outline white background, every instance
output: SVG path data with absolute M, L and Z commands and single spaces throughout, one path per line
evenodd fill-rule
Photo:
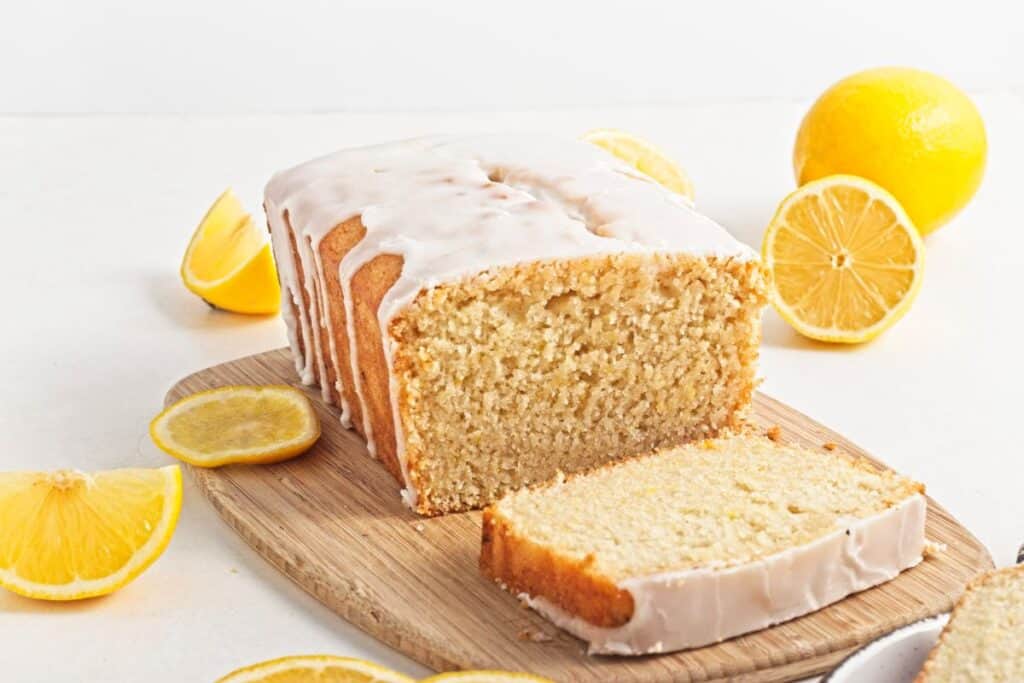
M 330 0 L 299 0 L 268 3 L 207 0 L 144 1 L 136 0 L 4 0 L 0 26 L 0 112 L 238 112 L 523 110 L 536 108 L 681 103 L 717 98 L 812 97 L 841 74 L 880 64 L 909 64 L 936 71 L 969 89 L 1024 87 L 1024 29 L 1015 2 L 870 0 L 766 2 L 732 0 L 663 2 L 451 1 L 418 2 Z
M 795 128 L 814 95 L 840 76 L 869 65 L 900 62 L 939 71 L 970 91 L 989 126 L 990 156 L 986 180 L 971 206 L 929 240 L 924 290 L 908 316 L 874 344 L 850 349 L 813 344 L 795 335 L 773 312 L 766 313 L 762 365 L 767 391 L 847 435 L 900 470 L 916 477 L 989 546 L 998 564 L 1009 564 L 1024 535 L 1024 456 L 1019 451 L 1021 360 L 1020 272 L 1024 272 L 1024 228 L 1019 207 L 1024 139 L 1024 61 L 1020 16 L 995 3 L 633 3 L 616 8 L 524 3 L 279 3 L 273 8 L 240 3 L 3 3 L 0 18 L 0 125 L 0 217 L 4 222 L 5 333 L 0 339 L 0 470 L 153 466 L 169 461 L 149 443 L 145 428 L 174 380 L 201 367 L 285 344 L 280 321 L 215 313 L 180 287 L 176 268 L 191 231 L 211 200 L 230 184 L 251 209 L 258 209 L 262 184 L 274 170 L 337 147 L 440 131 L 547 130 L 572 135 L 596 126 L 619 126 L 651 138 L 688 168 L 696 184 L 698 206 L 755 247 L 777 203 L 793 186 L 789 157 Z M 5 681 L 209 681 L 240 665 L 288 653 L 329 652 L 370 657 L 417 675 L 426 671 L 350 627 L 269 568 L 223 525 L 187 479 L 186 498 L 179 529 L 164 556 L 137 581 L 109 598 L 64 605 L 40 604 L 0 591 L 0 676 Z

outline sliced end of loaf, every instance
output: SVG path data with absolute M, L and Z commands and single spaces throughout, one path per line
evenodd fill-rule
M 763 269 L 754 261 L 663 255 L 620 255 L 528 264 L 500 269 L 424 292 L 392 322 L 391 333 L 397 344 L 394 361 L 410 479 L 417 492 L 421 513 L 449 512 L 484 506 L 508 491 L 551 479 L 558 471 L 577 472 L 615 459 L 711 436 L 738 424 L 756 386 L 755 370 L 760 332 L 760 311 L 765 299 Z

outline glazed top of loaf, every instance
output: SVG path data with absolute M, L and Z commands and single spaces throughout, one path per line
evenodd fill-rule
M 398 254 L 405 258 L 401 276 L 382 301 L 379 316 L 384 324 L 422 289 L 501 266 L 535 261 L 624 252 L 680 252 L 751 260 L 757 255 L 711 220 L 695 211 L 687 199 L 670 191 L 599 148 L 580 141 L 540 135 L 491 135 L 487 136 L 423 138 L 340 151 L 275 174 L 265 191 L 268 214 L 287 214 L 293 230 L 316 246 L 322 237 L 343 221 L 360 216 L 367 235 L 343 260 L 340 280 L 347 282 L 358 268 L 379 254 Z

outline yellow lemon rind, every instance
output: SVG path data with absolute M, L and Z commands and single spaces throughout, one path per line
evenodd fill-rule
M 299 456 L 309 450 L 321 436 L 321 425 L 311 402 L 302 392 L 288 385 L 232 385 L 201 391 L 183 398 L 167 407 L 150 422 L 149 431 L 152 440 L 161 450 L 175 458 L 195 467 L 212 468 L 233 464 L 271 464 Z M 169 418 L 179 411 L 193 407 L 197 401 L 215 400 L 217 396 L 235 394 L 241 391 L 267 391 L 275 391 L 302 407 L 307 414 L 312 429 L 308 433 L 289 441 L 277 444 L 270 448 L 262 447 L 243 450 L 235 450 L 214 455 L 201 453 L 178 447 L 163 429 Z
M 925 248 L 920 233 L 904 209 L 892 194 L 876 184 L 859 176 L 836 174 L 809 182 L 788 195 L 779 206 L 766 231 L 762 246 L 762 260 L 768 271 L 773 272 L 772 251 L 776 234 L 792 204 L 807 194 L 819 191 L 831 185 L 842 184 L 852 185 L 874 197 L 882 199 L 897 215 L 899 224 L 904 227 L 915 250 L 915 276 L 907 293 L 899 303 L 888 311 L 884 317 L 872 326 L 858 330 L 824 328 L 806 323 L 781 299 L 772 281 L 769 293 L 769 300 L 782 318 L 801 334 L 809 338 L 824 342 L 846 344 L 861 344 L 875 339 L 902 318 L 911 307 L 919 292 L 923 278 Z
M 838 173 L 860 176 L 879 184 L 895 195 L 922 235 L 927 235 L 951 221 L 971 200 L 983 180 L 988 154 L 988 138 L 982 116 L 973 101 L 953 83 L 933 73 L 906 67 L 879 67 L 852 74 L 831 85 L 809 108 L 799 127 L 793 149 L 793 171 L 799 185 Z
M 600 128 L 589 131 L 582 136 L 582 140 L 599 147 L 619 158 L 632 166 L 639 172 L 672 191 L 692 201 L 694 196 L 694 188 L 691 180 L 682 167 L 653 144 L 624 131 L 608 128 Z M 657 165 L 659 172 L 652 174 L 639 169 L 633 159 L 627 159 L 614 151 L 623 147 Z
M 233 312 L 254 315 L 266 315 L 275 314 L 280 310 L 281 294 L 272 250 L 270 244 L 264 244 L 261 249 L 229 275 L 213 284 L 207 285 L 197 284 L 186 275 L 186 284 L 190 290 L 215 307 Z
M 230 187 L 218 197 L 205 214 L 191 238 L 179 270 L 182 281 L 189 290 L 203 299 L 212 306 L 237 313 L 260 315 L 276 314 L 279 310 L 281 302 L 280 287 L 271 245 L 267 242 L 247 259 L 241 262 L 232 270 L 216 280 L 206 280 L 193 273 L 190 265 L 194 252 L 205 236 L 205 228 L 212 214 L 219 209 L 222 203 L 230 201 L 238 204 Z M 251 216 L 238 205 L 236 209 L 237 217 L 235 223 L 251 223 Z
M 385 667 L 360 659 L 330 655 L 296 655 L 269 660 L 238 669 L 217 680 L 216 683 L 258 683 L 270 677 L 290 672 L 298 673 L 304 670 L 322 670 L 328 667 L 335 667 L 349 670 L 355 673 L 370 675 L 380 683 L 416 683 L 413 679 Z
M 52 585 L 26 581 L 8 569 L 0 569 L 0 586 L 25 597 L 51 601 L 71 601 L 107 595 L 125 586 L 136 578 L 160 557 L 168 545 L 175 530 L 180 514 L 183 492 L 181 471 L 178 465 L 169 465 L 158 469 L 164 474 L 165 487 L 163 515 L 147 541 L 132 556 L 131 560 L 114 573 L 102 578 L 76 581 L 68 584 Z

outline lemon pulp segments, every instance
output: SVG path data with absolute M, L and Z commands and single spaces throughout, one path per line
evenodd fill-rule
M 287 657 L 266 661 L 237 670 L 218 680 L 217 683 L 415 683 L 412 679 L 384 667 L 362 660 L 352 658 L 327 655 L 306 655 Z
M 764 262 L 772 275 L 772 300 L 779 313 L 801 333 L 819 340 L 852 343 L 867 341 L 888 328 L 906 312 L 919 288 L 923 273 L 923 246 L 912 222 L 893 197 L 872 182 L 851 176 L 832 176 L 801 187 L 784 201 L 766 232 L 763 247 Z
M 71 600 L 107 594 L 131 581 L 161 554 L 173 533 L 181 506 L 182 487 L 180 469 L 174 465 L 158 469 L 125 469 L 87 474 L 72 470 L 0 474 L 0 585 L 25 596 L 53 600 Z
M 692 199 L 694 195 L 692 183 L 683 169 L 652 144 L 628 133 L 613 129 L 598 129 L 586 133 L 582 139 L 601 148 L 619 158 L 668 189 Z
M 302 392 L 287 385 L 269 386 L 231 386 L 197 393 L 181 400 L 166 409 L 151 422 L 150 433 L 156 445 L 169 454 L 193 465 L 210 467 L 233 463 L 266 463 L 279 461 L 300 454 L 308 449 L 320 435 L 319 420 L 310 402 Z

